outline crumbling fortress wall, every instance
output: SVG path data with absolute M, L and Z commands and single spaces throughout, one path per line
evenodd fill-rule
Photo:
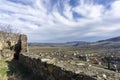
M 0 31 L 0 58 L 4 57 L 3 58 L 6 57 L 9 54 L 11 55 L 7 57 L 13 57 L 15 52 L 15 46 L 16 48 L 19 48 L 20 45 L 21 45 L 22 48 L 20 52 L 22 53 L 22 52 L 27 52 L 27 36 L 22 34 L 15 34 L 15 33 L 5 33 L 6 32 Z M 17 45 L 18 44 L 19 38 L 21 40 L 21 44 L 20 45 Z M 18 46 L 16 47 L 16 45 Z
M 80 69 L 78 72 L 74 71 L 75 70 L 74 68 L 76 67 L 69 65 L 67 66 L 68 63 L 64 62 L 58 63 L 61 61 L 58 61 L 58 60 L 54 58 L 52 59 L 40 58 L 39 56 L 35 55 L 31 54 L 33 55 L 27 54 L 21 54 L 20 57 L 20 62 L 24 65 L 28 67 L 34 74 L 35 76 L 34 80 L 96 80 L 96 79 L 91 77 L 88 75 L 81 73 L 79 74 Z
M 49 58 L 41 57 L 38 55 L 36 55 L 28 53 L 22 53 L 24 54 L 20 54 L 20 61 L 23 65 L 28 67 L 34 74 L 35 76 L 34 80 L 119 80 L 120 78 L 120 74 L 113 71 L 110 71 L 105 69 L 92 66 L 86 63 L 85 64 L 81 63 L 75 63 L 75 61 L 73 61 L 69 62 L 60 60 L 56 58 Z
M 13 46 L 14 48 L 15 44 L 17 44 L 20 37 L 21 35 L 21 39 L 22 43 L 21 42 L 22 45 L 22 49 L 23 47 L 22 52 L 26 52 L 27 48 L 27 36 L 23 34 L 19 34 L 9 33 L 5 33 L 0 31 L 0 44 L 3 49 L 8 48 Z M 9 43 L 10 41 L 10 45 Z
M 90 65 L 86 63 L 80 63 L 73 61 L 66 61 L 60 60 L 56 58 L 48 58 L 38 55 L 40 54 L 36 55 L 33 53 L 31 53 L 27 52 L 27 36 L 25 35 L 13 34 L 9 34 L 9 37 L 2 39 L 3 35 L 1 33 L 0 48 L 2 48 L 4 51 L 4 48 L 10 49 L 15 51 L 15 49 L 14 49 L 16 45 L 17 45 L 16 49 L 17 48 L 21 47 L 19 54 L 19 57 L 18 62 L 19 62 L 23 65 L 27 67 L 28 69 L 32 71 L 34 75 L 35 75 L 34 80 L 119 80 L 119 73 L 114 73 L 116 72 L 111 71 L 96 67 Z

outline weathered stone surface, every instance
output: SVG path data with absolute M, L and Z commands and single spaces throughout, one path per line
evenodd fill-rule
M 13 57 L 14 53 L 16 53 L 15 49 L 17 45 L 18 47 L 18 42 L 21 35 L 21 39 L 22 45 L 21 43 L 22 48 L 21 53 L 28 51 L 27 50 L 27 36 L 26 35 L 16 34 L 11 33 L 7 33 L 0 31 L 0 53 L 1 51 L 0 56 L 4 58 L 7 57 Z M 8 54 L 9 52 L 9 56 Z
M 50 61 L 50 59 L 44 58 L 41 59 L 42 62 L 46 62 Z
M 22 43 L 22 52 L 27 52 L 28 50 L 27 37 L 26 35 L 22 35 L 21 37 Z
M 39 80 L 40 77 L 41 79 L 42 80 L 104 80 L 106 77 L 106 80 L 112 80 L 117 79 L 114 77 L 118 76 L 117 77 L 120 75 L 116 75 L 116 73 L 112 71 L 107 70 L 100 68 L 92 66 L 90 66 L 88 65 L 90 64 L 77 62 L 71 61 L 63 61 L 55 58 L 51 59 L 53 58 L 48 59 L 43 57 L 44 58 L 40 58 L 40 56 L 38 59 L 36 58 L 31 57 L 33 58 L 29 57 L 33 55 L 23 54 L 21 54 L 20 57 L 20 62 L 26 66 L 33 71 L 34 75 L 39 78 L 35 79 L 38 80 Z M 73 63 L 71 64 L 70 62 L 71 62 Z

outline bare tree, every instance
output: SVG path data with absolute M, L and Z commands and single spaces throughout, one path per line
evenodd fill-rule
M 0 39 L 5 40 L 9 40 L 11 38 L 11 34 L 14 34 L 15 32 L 16 36 L 21 34 L 20 30 L 16 27 L 14 27 L 10 25 L 4 24 L 0 24 L 0 30 L 1 34 L 0 32 L 1 35 L 0 35 L 2 38 Z

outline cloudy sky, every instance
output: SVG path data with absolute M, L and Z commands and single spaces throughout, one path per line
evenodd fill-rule
M 77 41 L 93 41 L 110 38 L 113 37 L 120 36 L 120 0 L 0 0 L 0 23 L 5 24 L 9 24 L 20 29 L 21 32 L 27 35 L 28 35 L 29 42 L 58 42 Z

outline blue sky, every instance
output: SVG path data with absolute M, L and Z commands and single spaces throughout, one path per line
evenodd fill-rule
M 109 38 L 113 37 L 120 36 L 120 32 L 119 34 L 120 28 L 120 0 L 0 0 L 0 23 L 3 24 L 9 24 L 14 27 L 17 27 L 20 31 L 28 36 L 28 41 L 31 42 L 58 42 L 77 41 L 95 41 Z

